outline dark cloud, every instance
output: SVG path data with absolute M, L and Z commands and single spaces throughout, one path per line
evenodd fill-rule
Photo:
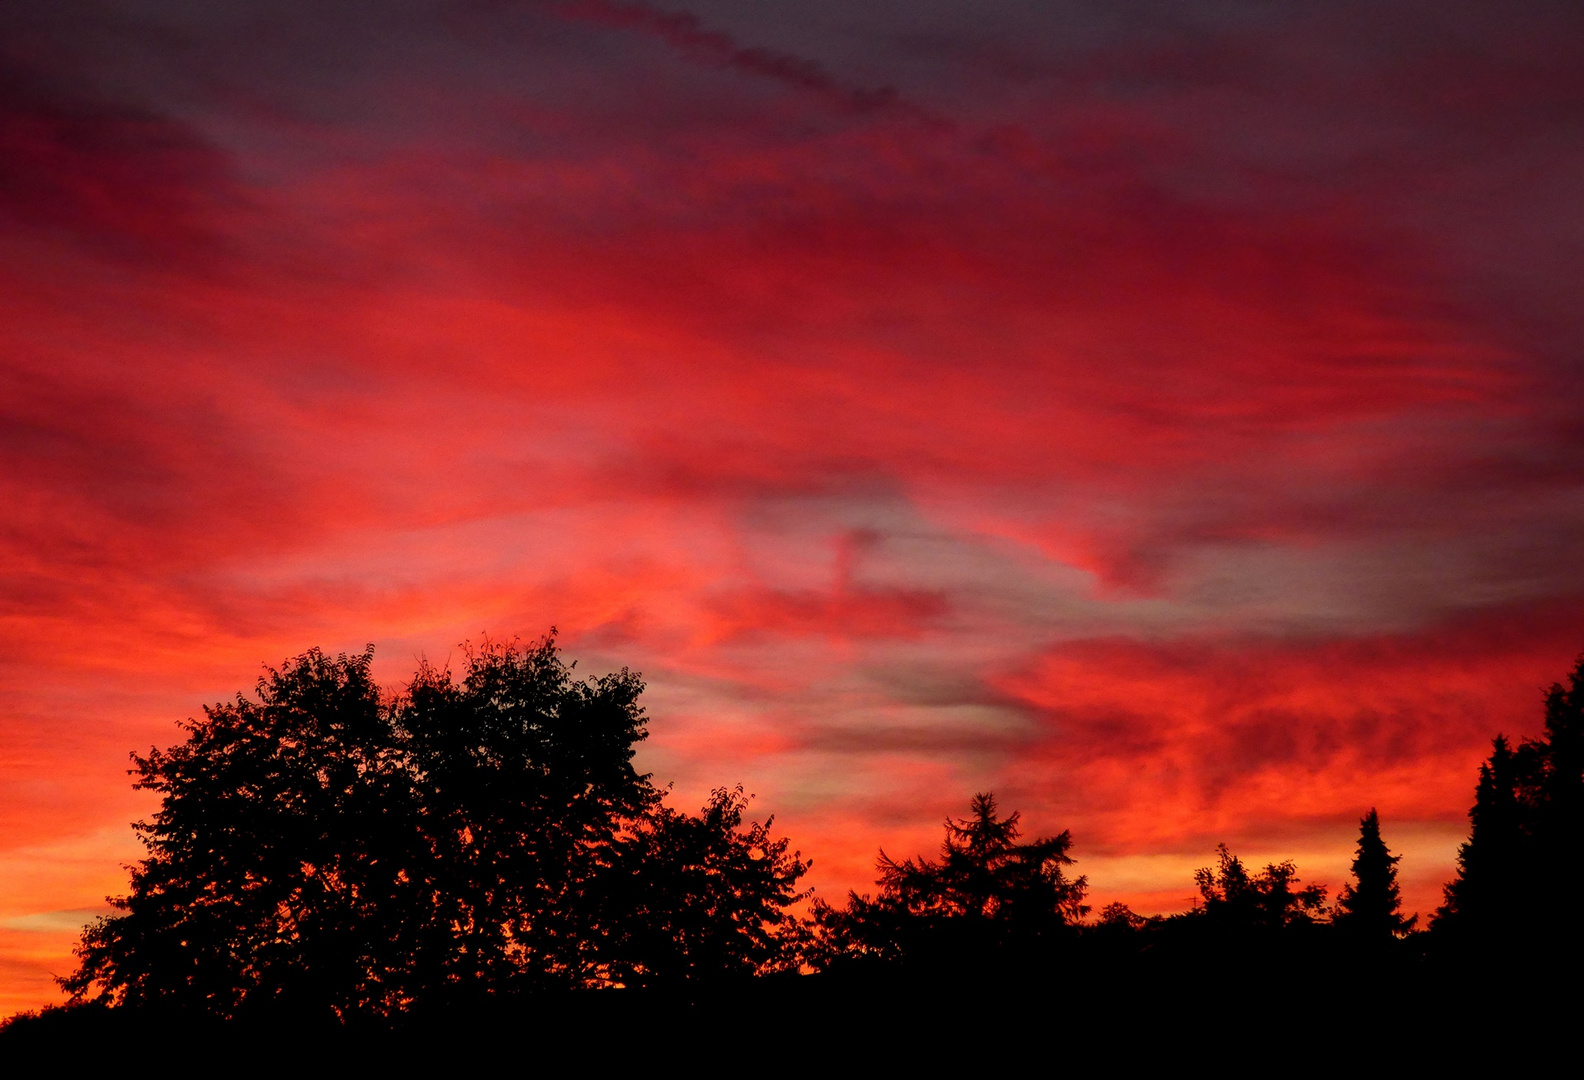
M 699 17 L 685 12 L 666 11 L 638 3 L 613 3 L 602 0 L 578 0 L 555 7 L 564 17 L 653 34 L 691 58 L 770 79 L 830 100 L 842 108 L 861 113 L 883 110 L 917 114 L 901 104 L 897 91 L 891 87 L 869 88 L 844 87 L 816 61 L 774 49 L 744 45 L 725 32 L 709 29 Z
M 13 228 L 58 230 L 95 251 L 149 269 L 172 263 L 212 262 L 224 251 L 217 213 L 221 204 L 237 197 L 227 157 L 192 126 L 137 105 L 94 96 L 61 76 L 44 77 L 0 52 L 0 212 Z

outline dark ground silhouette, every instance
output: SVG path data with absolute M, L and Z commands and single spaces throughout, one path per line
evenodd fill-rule
M 674 1052 L 808 1046 L 940 1061 L 995 1053 L 1019 1032 L 1151 1062 L 1205 1037 L 1271 1049 L 1367 1028 L 1390 1061 L 1430 1061 L 1469 1031 L 1521 1027 L 1537 1037 L 1462 1045 L 1460 1065 L 1489 1052 L 1511 1062 L 1572 1022 L 1580 935 L 1572 910 L 1584 837 L 1584 657 L 1547 698 L 1545 734 L 1514 749 L 1499 736 L 1479 778 L 1458 874 L 1427 931 L 1401 909 L 1396 866 L 1373 808 L 1361 819 L 1356 859 L 1334 905 L 1287 860 L 1254 872 L 1224 846 L 1195 877 L 1200 902 L 1177 916 L 1143 918 L 1116 903 L 1091 916 L 1066 833 L 1023 841 L 1019 816 L 979 793 L 963 819 L 948 819 L 939 858 L 879 856 L 877 890 L 794 915 L 807 862 L 765 823 L 744 825 L 748 796 L 723 787 L 697 816 L 671 811 L 630 759 L 644 728 L 639 679 L 627 672 L 578 682 L 549 637 L 531 648 L 491 645 L 470 654 L 463 679 L 424 666 L 404 695 L 382 695 L 369 679 L 370 658 L 305 654 L 261 679 L 255 696 L 209 708 L 181 746 L 134 758 L 137 783 L 162 794 L 160 812 L 137 827 L 149 851 L 116 915 L 85 930 L 70 1005 L 16 1018 L 0 1031 L 7 1048 L 170 1039 L 192 1047 L 259 1043 L 360 1049 L 521 1044 L 578 1054 L 623 1041 Z

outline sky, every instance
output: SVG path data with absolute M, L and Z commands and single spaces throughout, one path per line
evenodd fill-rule
M 578 672 L 641 671 L 650 731 L 637 760 L 682 810 L 739 781 L 807 857 L 819 897 L 872 887 L 876 853 L 930 853 L 976 791 L 993 791 L 1032 836 L 1068 831 L 1093 903 L 1183 911 L 1220 841 L 1253 865 L 1293 857 L 1304 881 L 1343 885 L 1362 814 L 1376 806 L 1411 910 L 1433 910 L 1466 830 L 1476 770 L 1495 734 L 1536 735 L 1543 694 L 1584 648 L 1584 73 L 1578 4 L 1167 2 L 512 2 L 508 0 L 8 0 L 0 15 L 0 1015 L 57 1001 L 77 929 L 124 889 L 149 797 L 130 788 L 128 754 L 179 740 L 177 722 L 251 687 L 264 667 L 309 649 L 375 652 L 380 679 L 397 690 L 421 659 L 458 662 L 466 643 L 557 634 Z

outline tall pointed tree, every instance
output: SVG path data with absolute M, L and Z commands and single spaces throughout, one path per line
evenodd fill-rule
M 1352 868 L 1354 883 L 1345 886 L 1338 898 L 1334 923 L 1361 941 L 1383 942 L 1410 932 L 1417 922 L 1417 916 L 1402 915 L 1396 864 L 1401 858 L 1390 853 L 1381 836 L 1377 811 L 1373 808 L 1361 819 L 1359 840 Z
M 1445 889 L 1445 902 L 1437 911 L 1431 928 L 1443 942 L 1460 942 L 1482 955 L 1555 959 L 1559 954 L 1584 954 L 1584 925 L 1567 916 L 1584 886 L 1584 863 L 1578 856 L 1584 848 L 1584 658 L 1578 658 L 1565 685 L 1553 684 L 1546 694 L 1544 734 L 1512 746 L 1502 737 L 1496 738 L 1491 755 L 1480 769 L 1469 838 L 1458 851 L 1458 875 Z
M 1565 684 L 1553 684 L 1546 694 L 1544 731 L 1539 739 L 1525 739 L 1514 749 L 1503 737 L 1496 738 L 1491 756 L 1480 769 L 1469 839 L 1459 850 L 1457 878 L 1445 888 L 1446 900 L 1436 914 L 1435 927 L 1440 934 L 1458 937 L 1524 939 L 1553 951 L 1565 941 L 1574 949 L 1581 947 L 1581 928 L 1557 915 L 1575 903 L 1583 883 L 1578 853 L 1584 845 L 1584 657 L 1579 657 Z
M 1578 854 L 1584 841 L 1584 656 L 1571 671 L 1567 686 L 1553 684 L 1547 694 L 1544 733 L 1545 752 L 1535 799 L 1536 814 L 1532 827 L 1539 890 L 1553 903 L 1572 904 L 1584 886 L 1584 871 Z M 1576 937 L 1578 933 L 1570 919 L 1567 926 Z
M 1461 935 L 1493 929 L 1511 914 L 1518 890 L 1517 876 L 1521 873 L 1524 832 L 1520 810 L 1518 762 L 1505 736 L 1496 736 L 1490 757 L 1480 766 L 1475 802 L 1469 812 L 1471 830 L 1469 839 L 1459 847 L 1457 877 L 1444 888 L 1445 901 L 1436 913 L 1435 926 L 1441 934 L 1454 930 Z

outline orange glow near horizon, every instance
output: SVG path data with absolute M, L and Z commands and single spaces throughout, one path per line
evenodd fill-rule
M 814 13 L 806 24 L 740 5 L 579 3 L 449 11 L 401 0 L 373 36 L 358 5 L 234 4 L 207 20 L 135 3 L 114 28 L 72 10 L 0 16 L 0 638 L 0 1015 L 56 1001 L 75 933 L 140 854 L 127 823 L 150 809 L 126 777 L 127 753 L 177 738 L 175 722 L 251 686 L 265 662 L 375 643 L 379 677 L 392 688 L 482 636 L 536 638 L 553 625 L 579 672 L 642 671 L 651 733 L 638 758 L 682 809 L 737 781 L 807 857 L 820 897 L 872 888 L 875 853 L 934 853 L 943 819 L 988 789 L 1036 835 L 1069 830 L 1094 903 L 1182 911 L 1220 841 L 1253 864 L 1293 857 L 1304 880 L 1342 886 L 1363 812 L 1377 806 L 1412 910 L 1437 904 L 1491 736 L 1537 733 L 1542 691 L 1584 648 L 1584 398 L 1574 177 L 1583 174 L 1572 33 L 1517 13 L 1498 31 L 1457 5 L 1423 6 L 1424 35 L 1365 5 L 1338 15 L 1155 8 L 1112 20 L 1006 5 Z

